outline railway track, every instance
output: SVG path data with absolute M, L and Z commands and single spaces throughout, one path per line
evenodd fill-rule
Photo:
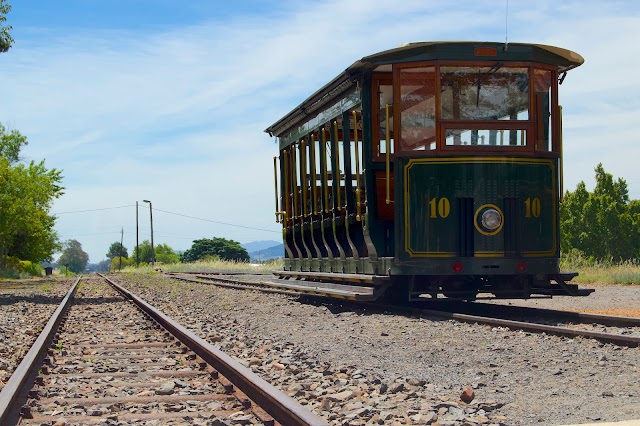
M 581 312 L 549 309 L 525 306 L 517 306 L 477 302 L 473 303 L 456 302 L 442 302 L 432 305 L 434 309 L 470 314 L 470 315 L 493 316 L 497 318 L 508 319 L 514 319 L 518 318 L 524 320 L 530 319 L 533 320 L 538 319 L 550 325 L 554 323 L 566 323 L 600 325 L 604 327 L 627 328 L 636 328 L 640 334 L 640 318 L 586 313 Z M 425 307 L 430 305 L 426 303 Z
M 98 279 L 77 279 L 35 343 L 0 394 L 0 424 L 52 424 L 64 418 L 65 425 L 93 423 L 100 420 L 120 423 L 157 421 L 161 424 L 202 424 L 327 425 L 326 421 L 312 413 L 217 349 L 113 281 L 103 277 Z
M 563 336 L 588 338 L 621 346 L 640 347 L 640 318 L 589 314 L 556 310 L 477 303 L 444 302 L 421 303 L 409 307 L 363 302 L 347 302 L 360 306 L 376 309 L 390 310 L 403 313 L 451 319 L 464 322 L 484 324 L 536 333 L 544 333 Z M 275 288 L 273 279 L 265 277 L 261 279 L 254 276 L 249 279 L 240 275 L 184 274 L 169 274 L 175 279 L 247 290 L 253 290 L 298 295 L 303 293 Z M 309 292 L 305 292 L 306 295 L 314 295 Z
M 73 281 L 64 282 L 56 280 L 36 280 L 18 283 L 0 280 L 0 391 L 10 378 L 12 373 L 37 338 L 42 328 L 42 324 L 46 323 L 66 293 Z

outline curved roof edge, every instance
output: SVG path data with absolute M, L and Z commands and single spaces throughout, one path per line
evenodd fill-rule
M 537 49 L 554 55 L 548 58 L 552 64 L 558 65 L 561 71 L 567 71 L 584 63 L 584 58 L 577 53 L 570 50 L 549 45 L 524 43 L 512 43 L 472 41 L 435 41 L 431 42 L 419 42 L 407 43 L 399 47 L 387 50 L 367 56 L 356 62 L 346 70 L 357 70 L 367 64 L 393 63 L 402 60 L 409 60 L 413 57 L 429 52 L 436 55 L 445 55 L 449 50 L 458 54 L 462 53 L 462 48 L 471 49 L 477 47 L 491 47 L 502 50 L 503 52 L 508 53 L 510 49 Z
M 352 80 L 350 75 L 346 70 L 334 79 L 318 90 L 303 102 L 278 121 L 264 131 L 271 136 L 278 136 L 285 132 L 299 123 L 311 117 L 315 116 L 320 108 L 335 99 L 336 99 L 355 88 L 356 82 Z

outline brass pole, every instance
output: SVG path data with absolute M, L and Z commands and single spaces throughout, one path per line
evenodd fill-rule
M 360 174 L 359 151 L 358 133 L 357 124 L 357 112 L 353 110 L 354 128 L 355 154 L 356 178 L 356 203 L 357 209 L 356 220 L 361 222 L 361 204 L 360 197 L 361 193 L 360 186 Z
M 303 138 L 300 143 L 300 155 L 301 179 L 301 185 L 303 204 L 302 209 L 304 218 L 308 217 L 307 206 L 307 186 L 306 155 L 306 143 Z
M 385 108 L 386 118 L 386 122 L 385 127 L 386 125 L 386 204 L 390 204 L 391 201 L 390 198 L 390 141 L 389 115 L 389 109 L 390 105 L 386 103 Z
M 289 218 L 289 211 L 291 207 L 290 205 L 289 194 L 290 189 L 289 184 L 289 171 L 290 167 L 288 157 L 288 152 L 286 148 L 283 152 L 284 156 L 284 167 L 285 171 L 284 182 L 285 193 L 284 200 L 284 206 L 285 216 L 284 218 L 285 222 L 285 226 L 287 226 L 287 222 Z
M 317 207 L 318 201 L 316 179 L 317 179 L 316 174 L 315 146 L 315 138 L 313 134 L 311 136 L 311 162 L 310 166 L 312 175 L 312 179 L 313 197 L 312 204 L 313 214 L 316 215 L 318 214 L 318 205 Z
M 558 122 L 559 130 L 559 160 L 560 164 L 559 171 L 559 176 L 560 190 L 559 199 L 561 203 L 564 199 L 563 164 L 563 139 L 562 116 L 562 107 L 563 106 L 559 105 L 559 124 Z
M 324 127 L 322 130 L 322 147 L 321 154 L 324 161 L 325 162 L 323 186 L 325 190 L 324 193 L 324 209 L 326 213 L 329 213 L 330 211 L 328 203 L 328 165 L 326 149 L 326 133 Z
M 278 195 L 278 188 L 277 167 L 277 157 L 275 156 L 273 157 L 274 165 L 274 172 L 275 194 L 275 209 L 276 223 L 279 223 L 279 212 L 280 214 Z
M 341 206 L 341 178 L 339 156 L 339 147 L 338 126 L 337 119 L 334 123 L 335 145 L 334 155 L 336 167 L 336 172 L 335 170 L 333 180 L 337 179 L 337 210 L 341 211 L 342 207 Z
M 292 153 L 291 158 L 292 162 L 293 194 L 293 218 L 296 219 L 298 218 L 298 188 L 297 183 L 298 177 L 296 160 L 297 150 L 295 144 L 291 144 Z

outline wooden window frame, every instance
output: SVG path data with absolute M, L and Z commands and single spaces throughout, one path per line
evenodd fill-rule
M 506 155 L 548 157 L 557 158 L 560 154 L 560 140 L 558 94 L 558 70 L 556 66 L 531 62 L 507 62 L 503 66 L 517 68 L 527 68 L 529 87 L 529 118 L 525 120 L 454 120 L 441 118 L 441 67 L 459 66 L 464 67 L 493 67 L 497 61 L 452 61 L 432 60 L 398 64 L 394 64 L 392 75 L 393 96 L 394 144 L 401 133 L 402 125 L 398 103 L 400 98 L 400 75 L 402 70 L 408 68 L 435 67 L 436 79 L 436 91 L 435 95 L 436 109 L 435 113 L 436 121 L 436 149 L 401 153 L 403 157 L 443 156 L 454 155 L 484 155 L 491 153 Z M 522 146 L 479 146 L 462 145 L 450 146 L 446 145 L 446 129 L 513 130 L 526 130 L 526 144 Z M 538 126 L 539 118 L 535 109 L 534 69 L 540 69 L 552 72 L 551 122 L 552 130 L 552 142 L 551 151 L 541 150 L 536 149 Z M 373 162 L 384 161 L 384 155 L 378 155 L 378 108 L 373 108 L 372 114 L 374 143 L 372 155 Z M 372 75 L 372 94 L 373 106 L 379 107 L 378 87 L 380 83 L 389 81 L 389 74 L 382 74 Z
M 379 106 L 380 98 L 378 93 L 378 89 L 380 84 L 392 86 L 393 92 L 393 104 L 394 114 L 393 118 L 394 122 L 394 134 L 397 133 L 396 126 L 396 118 L 395 114 L 396 104 L 396 87 L 394 73 L 373 73 L 371 81 L 371 91 L 372 105 L 371 124 L 372 136 L 371 157 L 373 162 L 384 162 L 386 158 L 384 154 L 380 154 L 380 150 L 379 147 L 380 141 L 378 137 L 379 133 Z M 393 159 L 394 155 L 392 152 L 391 156 Z M 394 145 L 395 143 L 395 134 L 394 135 Z M 395 149 L 392 150 L 395 154 Z
M 394 125 L 399 139 L 402 135 L 401 113 L 399 103 L 401 96 L 401 70 L 406 69 L 432 67 L 436 76 L 435 87 L 435 134 L 436 150 L 401 151 L 394 148 L 394 152 L 401 152 L 401 157 L 424 157 L 430 154 L 435 155 L 436 152 L 440 150 L 439 144 L 440 138 L 439 130 L 440 90 L 440 71 L 437 65 L 438 61 L 427 61 L 407 64 L 397 64 L 393 69 Z

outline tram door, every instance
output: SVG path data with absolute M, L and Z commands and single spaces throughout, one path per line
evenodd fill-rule
M 437 151 L 436 110 L 436 70 L 434 66 L 417 66 L 413 64 L 402 64 L 396 73 L 395 128 L 397 134 L 394 154 L 395 176 L 395 221 L 396 245 L 394 254 L 396 258 L 402 258 L 411 253 L 411 242 L 406 239 L 416 239 L 416 232 L 408 232 L 425 226 L 426 222 L 431 221 L 433 206 L 435 202 L 437 215 L 438 191 L 438 184 L 429 178 L 409 179 L 419 171 L 423 171 L 425 158 L 433 157 Z M 418 238 L 420 244 L 426 244 L 430 234 L 422 233 Z
M 374 129 L 374 149 L 373 156 L 376 184 L 376 218 L 383 224 L 386 250 L 385 255 L 396 256 L 395 244 L 402 241 L 404 232 L 395 226 L 405 217 L 404 206 L 395 203 L 402 204 L 402 199 L 408 188 L 403 188 L 402 168 L 409 160 L 433 156 L 437 148 L 436 115 L 436 74 L 434 66 L 399 65 L 395 84 L 399 87 L 394 91 L 393 80 L 390 74 L 383 74 L 373 77 L 374 101 L 373 115 Z M 394 100 L 394 92 L 399 96 Z
M 394 191 L 394 176 L 393 155 L 395 151 L 395 141 L 393 107 L 393 87 L 391 74 L 374 75 L 372 80 L 373 96 L 373 112 L 372 116 L 373 126 L 373 149 L 372 156 L 375 181 L 375 191 L 376 203 L 375 218 L 381 229 L 381 238 L 377 243 L 380 256 L 394 256 L 394 205 L 393 201 Z

